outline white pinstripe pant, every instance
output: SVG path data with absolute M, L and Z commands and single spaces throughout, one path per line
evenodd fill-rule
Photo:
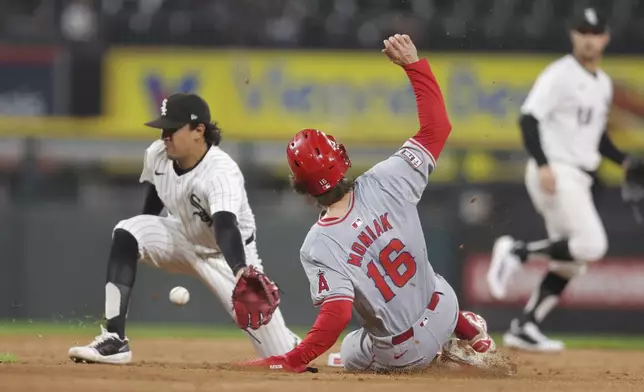
M 123 229 L 131 233 L 137 240 L 139 247 L 139 260 L 168 272 L 185 274 L 199 277 L 216 296 L 229 314 L 234 318 L 232 303 L 232 294 L 235 284 L 235 278 L 230 268 L 222 256 L 206 258 L 201 256 L 194 252 L 194 246 L 188 241 L 183 233 L 183 228 L 180 222 L 171 218 L 148 215 L 140 215 L 119 222 L 114 229 Z M 257 330 L 251 332 L 261 343 L 250 338 L 253 345 L 259 356 L 264 357 L 284 354 L 292 349 L 301 340 L 286 327 L 283 316 L 277 308 L 269 325 L 263 326 Z M 262 268 L 261 260 L 258 256 L 255 240 L 245 247 L 247 263 L 256 266 L 261 272 Z
M 541 189 L 537 165 L 531 160 L 527 163 L 525 178 L 526 186 L 531 199 L 536 209 L 544 219 L 548 236 L 551 241 L 567 239 L 570 252 L 575 262 L 566 261 L 560 262 L 553 259 L 550 263 L 549 269 L 561 276 L 569 279 L 584 274 L 587 270 L 587 263 L 597 261 L 603 258 L 608 248 L 608 241 L 606 232 L 600 217 L 596 209 L 591 190 L 593 180 L 590 175 L 575 167 L 565 164 L 554 162 L 549 165 L 555 173 L 557 189 L 554 195 L 547 194 Z

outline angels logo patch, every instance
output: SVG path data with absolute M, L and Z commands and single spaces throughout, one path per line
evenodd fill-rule
M 414 168 L 418 168 L 422 165 L 423 161 L 421 158 L 408 148 L 402 148 L 399 152 L 401 156 L 407 160 Z
M 320 294 L 325 291 L 329 291 L 329 286 L 325 276 L 325 272 L 321 270 L 319 270 L 317 274 L 318 278 L 318 294 Z

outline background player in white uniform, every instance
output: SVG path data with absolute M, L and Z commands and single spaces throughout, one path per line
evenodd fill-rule
M 421 128 L 417 134 L 406 142 L 395 154 L 353 181 L 344 176 L 351 164 L 345 150 L 333 137 L 312 129 L 301 130 L 288 144 L 287 153 L 293 184 L 298 192 L 313 196 L 324 210 L 320 219 L 310 230 L 300 251 L 301 261 L 310 282 L 313 303 L 321 309 L 314 326 L 301 344 L 285 355 L 250 362 L 246 365 L 301 372 L 307 369 L 306 365 L 329 349 L 337 340 L 350 321 L 353 307 L 360 317 L 362 328 L 349 334 L 342 343 L 341 356 L 345 369 L 351 371 L 409 369 L 426 368 L 454 332 L 466 339 L 477 352 L 488 352 L 493 345 L 481 318 L 471 313 L 460 313 L 456 295 L 448 283 L 433 271 L 416 207 L 451 129 L 440 89 L 426 60 L 419 60 L 415 47 L 408 36 L 395 35 L 385 42 L 385 52 L 390 59 L 404 68 L 415 91 Z
M 243 174 L 231 157 L 219 148 L 220 130 L 211 120 L 210 111 L 206 102 L 197 95 L 178 93 L 163 100 L 160 118 L 145 125 L 162 130 L 161 139 L 154 142 L 145 152 L 144 165 L 140 181 L 148 183 L 148 192 L 142 214 L 120 222 L 115 226 L 107 272 L 105 315 L 107 322 L 106 328 L 101 327 L 102 332 L 90 345 L 70 348 L 69 354 L 72 359 L 80 361 L 124 364 L 131 361 L 131 351 L 124 331 L 130 296 L 134 285 L 138 261 L 172 272 L 197 276 L 208 286 L 228 312 L 233 315 L 231 296 L 236 282 L 248 266 L 262 268 L 255 241 L 255 222 L 246 194 Z M 282 354 L 292 349 L 299 339 L 287 329 L 278 308 L 269 323 L 252 332 L 254 337 L 251 341 L 258 354 L 263 357 Z M 168 217 L 158 217 L 165 206 Z
M 563 349 L 563 343 L 548 338 L 540 332 L 539 325 L 557 303 L 570 279 L 585 272 L 588 263 L 604 258 L 608 246 L 606 233 L 595 207 L 591 189 L 597 169 L 603 156 L 620 165 L 627 167 L 627 157 L 614 146 L 606 132 L 607 119 L 612 99 L 612 81 L 598 66 L 609 39 L 609 33 L 605 19 L 589 7 L 575 20 L 570 33 L 574 52 L 552 63 L 540 74 L 521 109 L 520 124 L 526 148 L 530 156 L 525 175 L 527 189 L 534 206 L 544 219 L 549 239 L 528 243 L 516 240 L 509 236 L 503 236 L 496 241 L 487 278 L 491 294 L 496 298 L 505 298 L 508 280 L 520 265 L 533 257 L 545 257 L 551 260 L 549 271 L 528 302 L 522 317 L 514 319 L 509 330 L 504 336 L 504 345 L 522 349 L 551 352 Z

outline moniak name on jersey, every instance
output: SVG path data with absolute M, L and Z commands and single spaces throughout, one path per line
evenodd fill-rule
M 388 218 L 388 213 L 385 213 L 378 218 L 373 220 L 372 224 L 365 227 L 358 235 L 356 240 L 351 247 L 352 252 L 349 255 L 348 263 L 355 266 L 361 267 L 363 258 L 366 253 L 368 248 L 384 233 L 393 228 Z M 355 223 L 352 226 L 356 228 Z

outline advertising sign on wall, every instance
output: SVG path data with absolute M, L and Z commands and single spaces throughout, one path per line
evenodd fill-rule
M 286 140 L 299 129 L 311 126 L 332 133 L 346 141 L 398 143 L 414 132 L 418 125 L 414 95 L 405 73 L 377 52 L 293 51 L 225 50 L 113 48 L 107 53 L 104 86 L 106 114 L 129 129 L 142 129 L 139 125 L 157 115 L 162 98 L 174 92 L 194 92 L 203 96 L 211 105 L 214 117 L 232 138 Z M 521 142 L 517 122 L 521 105 L 537 76 L 556 56 L 472 54 L 431 54 L 427 56 L 443 91 L 453 130 L 449 144 L 486 147 L 521 147 Z M 635 90 L 644 86 L 642 59 L 611 59 L 606 60 L 606 69 Z M 634 133 L 628 142 L 644 141 L 644 136 Z M 624 120 L 620 125 L 626 129 L 636 125 Z
M 46 116 L 58 114 L 55 102 L 56 72 L 55 73 L 56 49 L 48 47 L 17 47 L 0 45 L 0 116 L 23 117 Z
M 561 307 L 588 309 L 644 309 L 644 260 L 625 258 L 609 258 L 599 262 L 590 264 L 587 273 L 572 280 L 567 287 L 560 303 Z M 466 261 L 463 271 L 462 289 L 467 303 L 471 306 L 524 306 L 534 290 L 540 283 L 548 268 L 548 263 L 539 261 L 529 262 L 511 279 L 507 297 L 500 301 L 492 298 L 485 279 L 490 259 L 490 255 L 471 255 Z

